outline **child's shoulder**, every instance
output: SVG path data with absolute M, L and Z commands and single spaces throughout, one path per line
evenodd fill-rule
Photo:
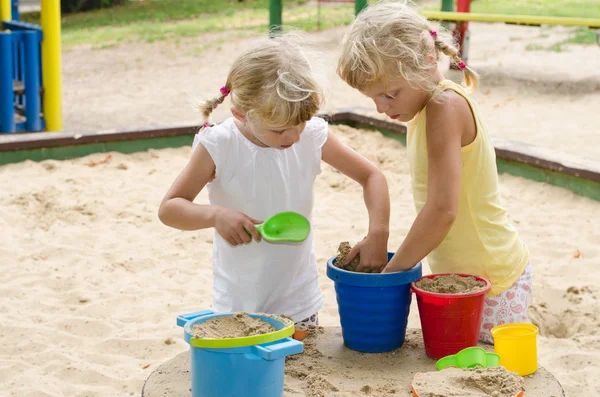
M 306 123 L 305 131 L 312 131 L 327 130 L 328 128 L 328 122 L 324 119 L 318 116 L 314 116 L 310 119 Z
M 307 125 L 320 126 L 326 126 L 329 124 L 328 123 L 323 117 L 316 115 L 317 116 L 313 116 L 310 120 L 307 121 Z
M 452 89 L 447 89 L 443 91 L 427 104 L 427 120 L 430 121 L 440 120 L 446 122 L 456 122 L 470 120 L 474 117 L 469 100 L 460 93 Z
M 306 122 L 306 125 L 302 135 L 306 138 L 310 138 L 311 143 L 312 142 L 311 146 L 319 148 L 323 146 L 328 136 L 329 126 L 327 121 L 320 117 L 315 116 Z
M 221 123 L 217 124 L 211 124 L 201 130 L 198 134 L 201 135 L 203 134 L 222 138 L 226 138 L 234 136 L 236 127 L 235 126 L 234 120 L 232 117 L 227 119 Z
M 329 128 L 328 122 L 324 119 L 317 116 L 315 116 L 306 122 L 306 125 L 304 130 L 304 134 L 314 136 L 318 136 L 327 135 Z
M 235 129 L 235 125 L 232 117 L 219 124 L 212 124 L 204 128 L 195 135 L 193 145 L 194 150 L 198 144 L 202 144 L 209 149 L 212 147 L 217 147 L 230 142 L 236 138 Z

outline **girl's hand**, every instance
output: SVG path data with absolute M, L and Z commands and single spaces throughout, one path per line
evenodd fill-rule
M 261 236 L 254 225 L 262 223 L 262 222 L 237 211 L 226 208 L 219 208 L 216 216 L 215 227 L 216 231 L 230 244 L 234 246 L 250 243 L 253 239 L 258 242 L 261 240 Z
M 347 263 L 351 262 L 360 253 L 360 263 L 356 270 L 360 272 L 371 273 L 379 273 L 386 266 L 388 257 L 387 248 L 387 234 L 383 234 L 379 235 L 375 234 L 370 234 L 360 242 L 355 245 L 347 256 Z
M 390 273 L 404 271 L 408 270 L 416 266 L 416 262 L 414 265 L 403 264 L 396 260 L 396 254 L 389 262 L 382 271 L 382 273 Z

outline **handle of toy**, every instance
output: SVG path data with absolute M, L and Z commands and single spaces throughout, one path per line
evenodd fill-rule
M 258 356 L 264 359 L 269 361 L 295 354 L 301 353 L 303 350 L 303 343 L 291 338 L 287 338 L 268 346 L 263 346 L 259 345 L 253 346 L 253 353 Z
M 263 235 L 263 229 L 264 223 L 260 223 L 262 224 L 256 224 L 254 225 L 259 234 Z M 248 235 L 252 237 L 252 233 L 248 230 L 244 228 L 244 229 Z
M 206 311 L 187 313 L 188 314 L 183 314 L 177 317 L 177 326 L 182 327 L 184 327 L 186 323 L 197 318 L 209 315 L 214 314 L 214 312 L 209 310 L 204 310 Z

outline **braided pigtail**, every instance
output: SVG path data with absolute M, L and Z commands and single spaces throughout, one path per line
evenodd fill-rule
M 477 73 L 466 65 L 466 63 L 458 56 L 458 49 L 454 46 L 445 42 L 445 41 L 439 38 L 436 31 L 430 31 L 431 36 L 433 37 L 436 50 L 448 56 L 451 60 L 459 69 L 463 71 L 464 77 L 463 84 L 473 91 L 476 91 L 479 85 L 479 77 Z
M 226 84 L 225 86 L 221 87 L 219 96 L 207 101 L 202 102 L 199 106 L 199 109 L 201 113 L 203 118 L 203 122 L 202 129 L 210 126 L 211 125 L 209 121 L 210 116 L 213 111 L 218 105 L 222 104 L 225 99 L 231 91 L 230 84 Z

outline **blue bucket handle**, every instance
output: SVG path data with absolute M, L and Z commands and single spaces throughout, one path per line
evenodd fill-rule
M 252 353 L 263 359 L 270 361 L 295 354 L 302 353 L 304 344 L 301 342 L 291 338 L 286 338 L 269 345 L 260 345 L 252 346 Z
M 214 312 L 210 310 L 204 310 L 206 311 L 195 312 L 184 314 L 181 315 L 177 317 L 177 326 L 182 327 L 184 327 L 186 323 L 197 318 L 206 316 L 214 314 Z

